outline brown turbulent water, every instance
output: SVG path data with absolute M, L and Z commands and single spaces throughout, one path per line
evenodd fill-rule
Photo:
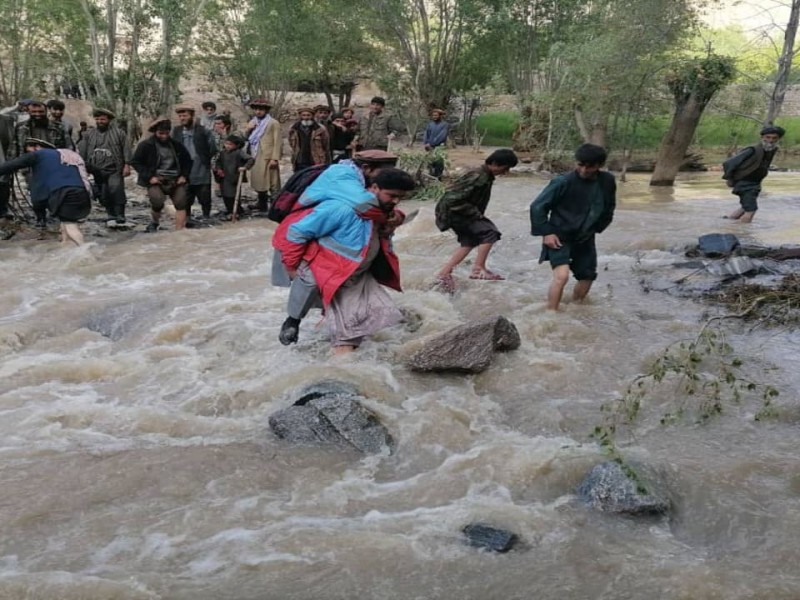
M 537 263 L 540 241 L 529 236 L 527 206 L 545 181 L 519 176 L 497 182 L 489 213 L 505 234 L 489 263 L 509 278 L 506 283 L 470 282 L 463 266 L 460 292 L 453 299 L 428 290 L 433 272 L 454 248 L 454 238 L 435 229 L 430 205 L 397 235 L 406 292 L 396 300 L 425 319 L 416 333 L 400 328 L 384 332 L 350 359 L 333 360 L 316 315 L 304 324 L 299 345 L 286 349 L 277 342 L 286 291 L 268 286 L 270 224 L 261 220 L 205 230 L 111 237 L 78 249 L 59 249 L 55 243 L 7 242 L 0 248 L 4 281 L 0 293 L 0 598 L 41 599 L 587 599 L 800 599 L 800 463 L 797 459 L 800 341 L 796 333 L 731 326 L 731 340 L 754 376 L 780 388 L 778 418 L 755 423 L 752 402 L 730 408 L 706 425 L 659 426 L 657 416 L 673 399 L 668 386 L 649 399 L 627 454 L 659 473 L 676 509 L 669 519 L 637 521 L 591 513 L 574 501 L 574 488 L 602 455 L 587 435 L 602 419 L 600 404 L 613 398 L 669 343 L 696 335 L 708 306 L 640 288 L 641 271 L 667 269 L 676 249 L 711 231 L 733 232 L 750 241 L 774 244 L 798 242 L 797 175 L 771 173 L 755 224 L 747 227 L 719 219 L 737 204 L 715 174 L 684 179 L 675 190 L 649 190 L 643 178 L 621 184 L 617 219 L 599 241 L 601 275 L 589 302 L 552 315 L 542 308 L 550 269 Z M 323 376 L 360 384 L 399 444 L 395 455 L 371 457 L 282 444 L 268 432 L 267 416 L 288 402 L 291 391 Z M 524 344 L 478 376 L 413 375 L 402 367 L 402 357 L 421 337 L 477 317 L 501 313 L 518 325 Z M 461 527 L 475 520 L 513 529 L 525 544 L 507 556 L 482 553 L 462 543 Z M 133 330 L 115 342 L 83 327 L 89 314 L 122 302 L 133 302 L 147 313 Z

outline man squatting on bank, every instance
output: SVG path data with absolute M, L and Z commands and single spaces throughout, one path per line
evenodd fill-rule
M 761 143 L 746 147 L 738 154 L 723 163 L 723 178 L 731 189 L 733 194 L 739 196 L 741 207 L 726 217 L 745 223 L 751 223 L 758 208 L 757 199 L 761 191 L 761 181 L 768 175 L 770 165 L 778 149 L 778 141 L 785 135 L 785 130 L 779 126 L 768 125 L 761 130 Z
M 595 242 L 595 235 L 604 231 L 612 221 L 616 204 L 616 183 L 613 175 L 600 169 L 605 163 L 607 156 L 604 148 L 591 144 L 582 144 L 575 153 L 577 164 L 575 170 L 552 180 L 532 203 L 530 207 L 531 232 L 535 236 L 543 236 L 543 246 L 539 262 L 549 261 L 553 270 L 553 277 L 548 293 L 548 309 L 557 310 L 571 270 L 577 280 L 572 299 L 579 301 L 586 297 L 597 275 L 597 256 Z
M 289 316 L 282 326 L 280 341 L 285 344 L 296 342 L 300 320 L 320 300 L 325 310 L 335 354 L 350 352 L 359 346 L 365 337 L 401 321 L 402 315 L 381 285 L 400 291 L 399 261 L 392 248 L 391 240 L 394 230 L 404 220 L 404 215 L 395 209 L 398 202 L 416 186 L 408 173 L 396 168 L 381 169 L 366 188 L 363 175 L 356 165 L 347 161 L 330 167 L 308 188 L 299 201 L 314 199 L 314 206 L 292 214 L 281 223 L 273 236 L 273 246 L 281 252 L 283 264 L 293 280 L 287 308 Z

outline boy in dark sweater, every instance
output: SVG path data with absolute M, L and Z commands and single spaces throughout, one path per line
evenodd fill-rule
M 215 175 L 220 185 L 221 191 L 227 214 L 224 220 L 230 220 L 238 217 L 238 207 L 236 207 L 236 214 L 234 215 L 235 204 L 239 175 L 250 169 L 254 163 L 254 159 L 244 150 L 245 140 L 237 135 L 230 135 L 223 141 L 223 148 L 218 156 L 215 169 Z
M 500 231 L 485 215 L 490 198 L 493 183 L 496 176 L 506 174 L 519 160 L 511 149 L 501 149 L 493 152 L 481 167 L 469 171 L 452 183 L 435 207 L 436 226 L 443 232 L 450 228 L 457 235 L 459 247 L 437 274 L 436 284 L 442 292 L 451 293 L 455 290 L 454 269 L 477 247 L 477 254 L 470 279 L 497 281 L 505 278 L 487 269 L 486 262 L 491 248 L 501 237 Z
M 557 311 L 571 270 L 577 280 L 572 299 L 579 301 L 586 297 L 597 275 L 597 256 L 595 244 L 595 234 L 603 232 L 612 221 L 616 202 L 616 183 L 612 174 L 600 170 L 605 163 L 607 154 L 604 148 L 591 144 L 584 144 L 577 149 L 575 156 L 577 163 L 575 171 L 552 180 L 532 203 L 530 209 L 532 235 L 543 236 L 543 247 L 539 262 L 549 261 L 553 269 L 553 278 L 548 293 L 548 309 Z

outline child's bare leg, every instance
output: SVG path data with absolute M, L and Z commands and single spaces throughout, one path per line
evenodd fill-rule
M 475 263 L 472 271 L 480 272 L 481 271 L 488 271 L 486 264 L 487 259 L 490 251 L 494 243 L 486 243 L 484 244 L 480 244 L 477 248 L 477 254 Z
M 453 254 L 449 260 L 437 274 L 438 277 L 443 277 L 451 274 L 457 265 L 461 263 L 472 250 L 472 247 L 466 247 L 460 246 Z
M 755 211 L 751 212 L 743 212 L 743 213 L 739 219 L 740 223 L 751 223 L 754 217 L 755 213 Z
M 745 213 L 744 209 L 740 208 L 738 208 L 728 216 L 729 219 L 733 219 L 736 220 L 742 217 Z
M 593 280 L 579 280 L 576 284 L 573 290 L 573 300 L 580 301 L 584 299 L 588 294 L 593 284 Z
M 553 277 L 548 292 L 548 310 L 558 310 L 563 293 L 563 291 L 568 281 L 570 272 L 569 265 L 559 265 L 553 269 Z

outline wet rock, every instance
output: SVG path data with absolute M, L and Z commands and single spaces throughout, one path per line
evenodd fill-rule
M 394 442 L 390 434 L 374 413 L 365 408 L 361 402 L 364 398 L 355 386 L 349 383 L 325 380 L 308 386 L 302 390 L 293 405 L 278 411 L 269 417 L 270 428 L 279 438 L 296 443 L 322 443 L 354 448 L 363 453 L 378 453 L 393 449 Z
M 709 258 L 718 258 L 730 256 L 733 253 L 740 247 L 740 243 L 738 239 L 735 235 L 727 233 L 714 233 L 702 235 L 698 239 L 697 254 Z
M 595 466 L 587 475 L 579 486 L 577 492 L 579 499 L 591 507 L 606 512 L 633 515 L 662 515 L 669 511 L 669 501 L 654 494 L 644 488 L 642 483 L 633 479 L 618 462 L 609 461 Z
M 517 349 L 521 342 L 519 334 L 513 323 L 501 316 L 497 316 L 456 327 L 426 341 L 423 347 L 412 355 L 407 361 L 407 365 L 411 370 L 425 372 L 454 371 L 476 373 L 483 371 L 488 368 L 496 351 L 507 351 Z
M 155 312 L 160 311 L 165 306 L 164 301 L 144 299 L 110 306 L 97 310 L 86 317 L 84 321 L 83 326 L 112 340 L 117 341 L 137 328 L 146 324 L 148 317 Z
M 466 526 L 463 530 L 469 544 L 475 547 L 487 549 L 495 552 L 504 553 L 512 549 L 519 539 L 517 535 L 509 531 L 495 528 L 485 524 L 479 523 L 475 523 Z

